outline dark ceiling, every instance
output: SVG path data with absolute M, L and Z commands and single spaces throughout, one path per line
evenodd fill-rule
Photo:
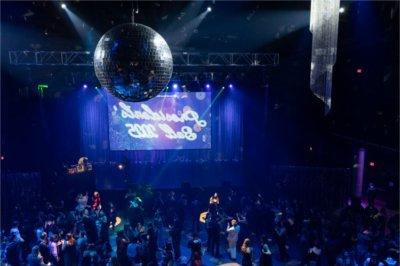
M 130 21 L 132 8 L 139 9 L 139 13 L 135 15 L 135 21 L 150 26 L 163 35 L 174 51 L 229 52 L 280 52 L 280 66 L 269 72 L 271 110 L 279 114 L 279 120 L 296 117 L 300 125 L 304 119 L 315 111 L 311 107 L 306 113 L 309 103 L 309 74 L 311 47 L 311 35 L 308 29 L 310 1 L 191 1 L 72 1 L 66 2 L 68 8 L 81 20 L 75 28 L 64 10 L 60 8 L 60 2 L 48 1 L 1 1 L 2 41 L 2 78 L 7 77 L 7 97 L 2 96 L 2 103 L 14 97 L 21 97 L 16 91 L 25 86 L 35 88 L 44 71 L 52 75 L 59 71 L 53 68 L 29 69 L 30 76 L 27 82 L 26 69 L 9 66 L 7 54 L 7 50 L 93 50 L 100 36 L 115 25 Z M 324 120 L 329 131 L 354 140 L 398 151 L 399 93 L 398 67 L 399 51 L 399 5 L 397 1 L 343 1 L 346 12 L 340 15 L 338 49 L 338 56 L 333 77 L 333 107 L 331 112 Z M 212 9 L 199 24 L 199 16 L 209 5 Z M 355 73 L 358 68 L 362 68 L 363 74 Z
M 310 3 L 297 1 L 284 3 L 265 1 L 255 1 L 234 2 L 220 1 L 215 2 L 207 1 L 111 1 L 72 1 L 66 3 L 69 9 L 83 21 L 77 27 L 88 35 L 92 33 L 95 37 L 92 44 L 105 32 L 116 25 L 131 21 L 132 8 L 139 9 L 139 13 L 135 15 L 135 21 L 150 26 L 163 35 L 174 50 L 189 49 L 207 51 L 255 51 L 297 30 L 308 26 Z M 38 1 L 31 2 L 2 2 L 2 18 L 3 28 L 11 38 L 7 38 L 7 42 L 10 46 L 21 48 L 83 50 L 93 48 L 80 38 L 65 12 L 60 6 L 60 2 Z M 195 22 L 196 18 L 210 6 L 213 12 L 208 13 L 198 26 Z M 25 42 L 19 42 L 21 34 L 24 34 Z

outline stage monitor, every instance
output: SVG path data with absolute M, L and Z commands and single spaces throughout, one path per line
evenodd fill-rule
M 126 102 L 108 94 L 109 134 L 110 150 L 156 150 L 179 149 L 211 149 L 211 92 L 168 92 L 163 93 L 152 99 L 142 102 Z

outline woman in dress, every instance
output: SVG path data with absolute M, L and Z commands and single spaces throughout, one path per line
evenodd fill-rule
M 95 191 L 93 194 L 92 201 L 92 208 L 95 212 L 96 211 L 101 209 L 101 200 L 99 192 Z
M 230 257 L 231 260 L 236 260 L 236 247 L 238 239 L 238 235 L 240 231 L 240 227 L 235 219 L 232 219 L 231 223 L 230 224 L 228 223 L 226 231 L 228 234 L 227 238 L 228 244 L 228 250 Z
M 272 266 L 272 254 L 267 243 L 268 241 L 266 236 L 264 236 L 262 237 L 261 250 L 260 261 L 259 265 L 262 266 Z
M 76 258 L 77 257 L 76 250 L 75 239 L 74 239 L 72 234 L 71 233 L 69 233 L 65 235 L 67 236 L 63 242 L 62 248 L 64 256 L 63 255 L 64 261 L 64 265 L 67 266 L 73 266 L 77 265 Z
M 252 266 L 252 250 L 250 240 L 249 238 L 246 238 L 243 243 L 241 247 L 242 257 L 242 266 Z

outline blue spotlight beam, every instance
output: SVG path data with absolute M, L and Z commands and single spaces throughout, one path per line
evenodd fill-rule
M 194 33 L 195 29 L 197 29 L 201 23 L 205 18 L 209 12 L 209 11 L 206 10 L 193 19 L 191 20 L 181 27 L 181 29 L 176 30 L 170 34 L 166 35 L 171 37 L 167 39 L 176 46 L 181 46 L 183 47 L 190 39 Z
M 74 27 L 74 28 L 84 43 L 86 47 L 86 49 L 94 49 L 95 46 L 97 42 L 100 38 L 100 34 L 99 33 L 95 31 L 93 27 L 87 23 L 72 11 L 68 8 L 67 7 L 63 8 L 69 19 L 72 23 Z
M 204 118 L 204 117 L 210 110 L 213 105 L 220 96 L 224 90 L 225 88 L 226 87 L 222 87 L 214 98 L 210 104 L 200 117 L 201 119 Z

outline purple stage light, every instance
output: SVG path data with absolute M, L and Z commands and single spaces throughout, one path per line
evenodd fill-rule
M 205 86 L 208 90 L 209 88 L 210 90 L 211 86 L 210 84 L 206 84 Z
M 232 89 L 233 89 L 233 84 L 229 84 L 229 88 Z
M 88 87 L 87 83 L 86 85 L 85 83 L 83 86 L 84 89 L 87 89 Z

